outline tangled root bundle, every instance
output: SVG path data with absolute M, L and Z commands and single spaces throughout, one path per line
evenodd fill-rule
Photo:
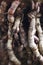
M 31 4 L 20 0 L 16 0 L 12 2 L 10 6 L 8 6 L 8 3 L 4 1 L 1 2 L 0 7 L 0 64 L 3 65 L 39 65 L 37 64 L 42 65 L 43 65 L 43 26 L 42 23 L 43 25 L 42 19 L 43 21 L 43 14 L 41 10 L 41 6 L 42 8 L 40 1 L 35 3 L 36 2 L 32 1 Z

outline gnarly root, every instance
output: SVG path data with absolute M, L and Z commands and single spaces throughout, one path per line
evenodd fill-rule
M 38 17 L 36 23 L 36 28 L 38 33 L 39 41 L 39 49 L 42 55 L 43 55 L 43 31 L 40 24 L 40 19 Z
M 37 59 L 35 59 L 33 60 L 33 56 L 35 56 L 35 58 L 37 58 L 38 61 L 36 62 L 40 61 L 42 65 L 43 65 L 43 32 L 41 27 L 39 18 L 36 18 L 41 15 L 36 16 L 36 12 L 31 12 L 28 16 L 30 17 L 31 21 L 30 22 L 30 26 L 28 32 L 27 36 L 28 34 L 28 39 L 26 35 L 27 31 L 25 32 L 23 27 L 23 23 L 26 24 L 22 21 L 24 20 L 20 20 L 25 17 L 21 17 L 24 15 L 22 8 L 22 6 L 24 10 L 24 5 L 23 7 L 24 3 L 19 7 L 20 3 L 21 4 L 19 0 L 17 0 L 13 2 L 11 6 L 8 10 L 7 15 L 8 13 L 7 17 L 8 21 L 7 19 L 8 25 L 8 32 L 6 33 L 9 33 L 5 36 L 4 34 L 4 38 L 3 36 L 2 40 L 3 38 L 2 43 L 0 39 L 0 48 L 1 49 L 0 52 L 1 52 L 0 57 L 3 63 L 0 64 L 2 65 L 6 65 L 7 62 L 7 65 L 21 65 L 21 63 L 24 65 L 25 65 L 25 61 L 28 65 L 32 65 L 33 64 L 34 65 L 33 62 L 34 64 L 34 60 L 35 60 Z M 5 31 L 6 27 L 4 24 L 5 23 L 4 20 L 4 15 L 0 15 L 0 26 L 2 31 Z M 5 2 L 2 2 L 0 8 L 0 14 L 6 13 L 5 12 L 7 4 Z M 7 42 L 6 43 L 8 44 L 5 44 L 5 40 L 4 43 L 3 42 L 8 35 Z M 15 39 L 18 44 L 17 48 L 16 46 L 15 43 Z M 38 32 L 38 36 L 35 35 L 36 31 Z M 3 50 L 3 45 L 5 47 Z M 14 40 L 14 44 L 13 46 L 13 42 Z M 16 15 L 17 16 L 14 15 L 15 13 Z M 4 30 L 3 27 L 3 25 L 4 26 Z M 2 37 L 1 35 L 0 38 Z M 2 57 L 1 55 L 2 53 Z M 4 55 L 4 59 L 3 57 Z M 19 60 L 20 58 L 20 62 Z M 26 58 L 26 62 L 25 60 Z M 4 6 L 3 4 L 4 3 Z M 39 10 L 38 11 L 39 13 Z M 37 44 L 38 43 L 40 44 Z
M 43 52 L 43 39 L 42 41 L 43 37 L 42 30 L 39 23 L 41 23 L 39 21 L 39 17 L 37 20 L 37 17 L 36 19 L 34 15 L 32 14 L 30 15 L 33 15 L 34 16 L 32 19 L 31 17 L 30 28 L 29 26 L 28 36 L 28 40 L 29 46 L 32 50 L 34 54 L 35 54 L 37 58 L 39 58 L 40 61 L 43 62 L 43 58 L 42 54 L 40 54 L 40 52 L 42 53 L 43 53 L 42 50 Z M 41 51 L 39 52 L 39 51 L 37 46 L 34 41 L 34 36 L 36 32 L 36 30 L 38 31 L 39 41 L 39 48 L 40 50 Z M 37 22 L 38 24 L 39 25 L 36 24 Z M 35 28 L 35 26 L 36 26 L 36 27 Z M 36 29 L 36 28 L 37 28 L 38 29 Z
M 7 42 L 7 49 L 8 49 L 9 58 L 11 62 L 13 62 L 15 65 L 21 65 L 21 62 L 16 57 L 13 51 L 13 49 L 12 49 L 12 41 L 13 41 L 13 38 L 11 34 L 11 30 L 12 30 L 12 24 L 14 23 L 14 16 L 12 14 L 14 14 L 15 13 L 15 11 L 17 8 L 20 2 L 19 1 L 15 1 L 12 3 L 11 8 L 8 10 L 8 21 L 9 21 L 9 27 L 8 27 L 8 42 Z M 13 28 L 14 29 L 14 32 L 17 27 L 17 31 L 19 27 L 18 26 L 20 25 L 18 24 L 19 23 L 19 19 L 17 19 Z M 15 7 L 14 9 L 13 7 Z M 12 8 L 13 8 L 13 11 Z M 11 15 L 10 14 L 11 14 Z

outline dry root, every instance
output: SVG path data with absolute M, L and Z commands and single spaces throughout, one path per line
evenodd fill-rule
M 21 20 L 21 18 L 19 17 L 17 17 L 15 23 L 13 27 L 13 30 L 15 30 L 19 31 L 19 27 Z
M 14 14 L 16 10 L 20 3 L 20 1 L 13 1 L 13 2 L 10 8 L 9 9 L 8 13 L 12 15 Z
M 34 16 L 31 20 L 29 29 L 28 34 L 28 40 L 29 46 L 32 50 L 33 52 L 36 56 L 37 58 L 38 56 L 39 60 L 43 62 L 43 57 L 40 53 L 37 46 L 34 41 L 34 37 L 36 30 L 35 25 L 36 27 L 36 17 L 33 15 Z M 43 44 L 42 46 L 43 39 L 42 41 L 43 36 L 42 33 L 39 32 L 42 32 L 41 28 L 39 27 L 41 26 L 37 27 L 39 35 L 39 42 L 40 50 L 42 50 L 41 52 L 43 53 L 42 51 L 43 51 Z M 37 22 L 39 22 L 38 19 Z
M 9 57 L 10 61 L 14 62 L 15 65 L 21 65 L 20 61 L 17 59 L 13 51 L 12 46 L 12 41 L 13 39 L 11 35 L 11 28 L 9 24 L 8 35 L 8 39 L 7 46 Z
M 36 28 L 38 33 L 39 39 L 39 49 L 42 55 L 43 55 L 43 33 L 40 23 L 40 19 L 38 17 L 36 23 Z
M 14 22 L 14 16 L 12 14 L 16 13 L 15 12 L 15 11 L 20 3 L 19 1 L 14 1 L 11 6 L 11 7 L 8 11 L 8 19 L 9 23 L 8 34 L 8 39 L 7 46 L 9 57 L 10 61 L 11 61 L 16 65 L 21 65 L 21 63 L 16 57 L 13 51 L 12 47 L 12 43 L 13 37 L 11 35 L 12 25 Z M 18 18 L 17 21 L 16 21 L 14 26 L 18 28 L 19 24 L 17 23 L 21 22 L 19 20 Z M 11 14 L 12 15 L 10 15 L 10 14 Z M 17 25 L 18 25 L 18 26 L 17 27 Z M 18 22 L 18 21 L 19 21 L 19 22 Z

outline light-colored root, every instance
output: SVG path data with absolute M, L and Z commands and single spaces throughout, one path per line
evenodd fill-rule
M 34 35 L 34 39 L 38 42 L 39 42 L 39 38 L 38 37 Z
M 16 57 L 13 51 L 12 46 L 12 41 L 13 39 L 11 34 L 12 26 L 13 22 L 14 24 L 14 18 L 13 14 L 14 14 L 17 8 L 20 3 L 19 1 L 14 1 L 8 11 L 8 19 L 9 23 L 8 34 L 8 39 L 7 46 L 9 57 L 10 61 L 11 61 L 16 65 L 21 65 L 21 63 Z M 14 25 L 15 26 L 19 25 L 18 24 L 18 23 Z M 18 27 L 17 26 L 17 28 L 18 28 Z
M 29 45 L 33 50 L 36 49 L 37 49 L 37 47 L 35 43 L 34 44 L 34 40 L 35 30 L 35 18 L 33 18 L 30 23 L 30 25 L 28 33 L 28 39 Z
M 29 46 L 32 50 L 34 54 L 35 54 L 37 58 L 39 58 L 40 61 L 43 62 L 43 57 L 40 53 L 37 46 L 34 41 L 34 37 L 36 30 L 35 31 L 36 20 L 35 15 L 33 19 L 32 17 L 32 20 L 31 20 L 29 29 L 28 34 L 28 40 Z
M 21 20 L 21 18 L 19 17 L 17 17 L 15 23 L 13 27 L 13 30 L 15 30 L 19 31 L 19 27 Z
M 13 15 L 15 12 L 20 3 L 19 1 L 14 1 L 8 11 L 8 21 L 12 23 L 14 22 L 14 16 Z
M 8 34 L 8 40 L 7 45 L 8 53 L 10 61 L 11 61 L 16 65 L 21 65 L 20 61 L 17 59 L 13 51 L 12 46 L 12 41 L 13 39 L 11 35 L 11 27 L 9 25 Z
M 16 65 L 21 65 L 21 63 L 17 58 L 13 51 L 12 46 L 12 41 L 13 39 L 11 34 L 12 26 L 13 22 L 14 24 L 14 19 L 13 15 L 8 14 L 9 27 L 8 30 L 8 39 L 7 46 L 9 57 L 10 61 L 11 61 Z M 13 25 L 15 26 L 19 25 L 17 20 L 17 24 Z M 13 11 L 12 11 L 14 15 L 15 7 Z M 13 6 L 14 5 L 15 6 L 14 2 L 12 5 Z M 16 5 L 17 5 L 17 4 L 16 3 Z M 10 9 L 10 11 L 11 11 L 11 10 Z M 18 27 L 17 26 L 17 28 L 18 28 Z
M 20 1 L 13 1 L 13 2 L 10 8 L 9 9 L 8 13 L 13 15 L 15 12 L 20 3 Z
M 7 17 L 9 22 L 14 23 L 14 16 L 10 15 L 7 16 L 9 17 Z
M 37 18 L 36 27 L 38 33 L 39 39 L 39 49 L 42 55 L 43 55 L 43 32 L 40 24 L 40 20 L 41 19 Z
M 21 63 L 16 57 L 14 53 L 12 48 L 12 44 L 10 43 L 12 43 L 12 39 L 9 39 L 7 45 L 8 52 L 10 61 L 11 61 L 16 65 L 21 65 Z

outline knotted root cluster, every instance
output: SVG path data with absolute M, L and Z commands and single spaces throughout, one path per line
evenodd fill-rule
M 32 10 L 28 10 L 28 8 L 31 8 L 30 7 L 31 6 L 26 4 L 28 3 L 25 3 L 19 0 L 16 0 L 14 1 L 13 2 L 8 10 L 7 11 L 7 6 L 8 6 L 6 2 L 4 1 L 1 2 L 0 9 L 0 56 L 1 60 L 0 58 L 0 64 L 3 65 L 7 65 L 5 64 L 10 65 L 39 65 L 37 64 L 42 65 L 43 65 L 43 32 L 40 22 L 40 17 L 43 16 L 39 13 L 40 9 L 40 2 L 37 2 L 35 6 L 34 1 L 32 1 Z M 26 7 L 28 6 L 29 6 L 29 7 Z M 26 12 L 28 13 L 25 13 Z

